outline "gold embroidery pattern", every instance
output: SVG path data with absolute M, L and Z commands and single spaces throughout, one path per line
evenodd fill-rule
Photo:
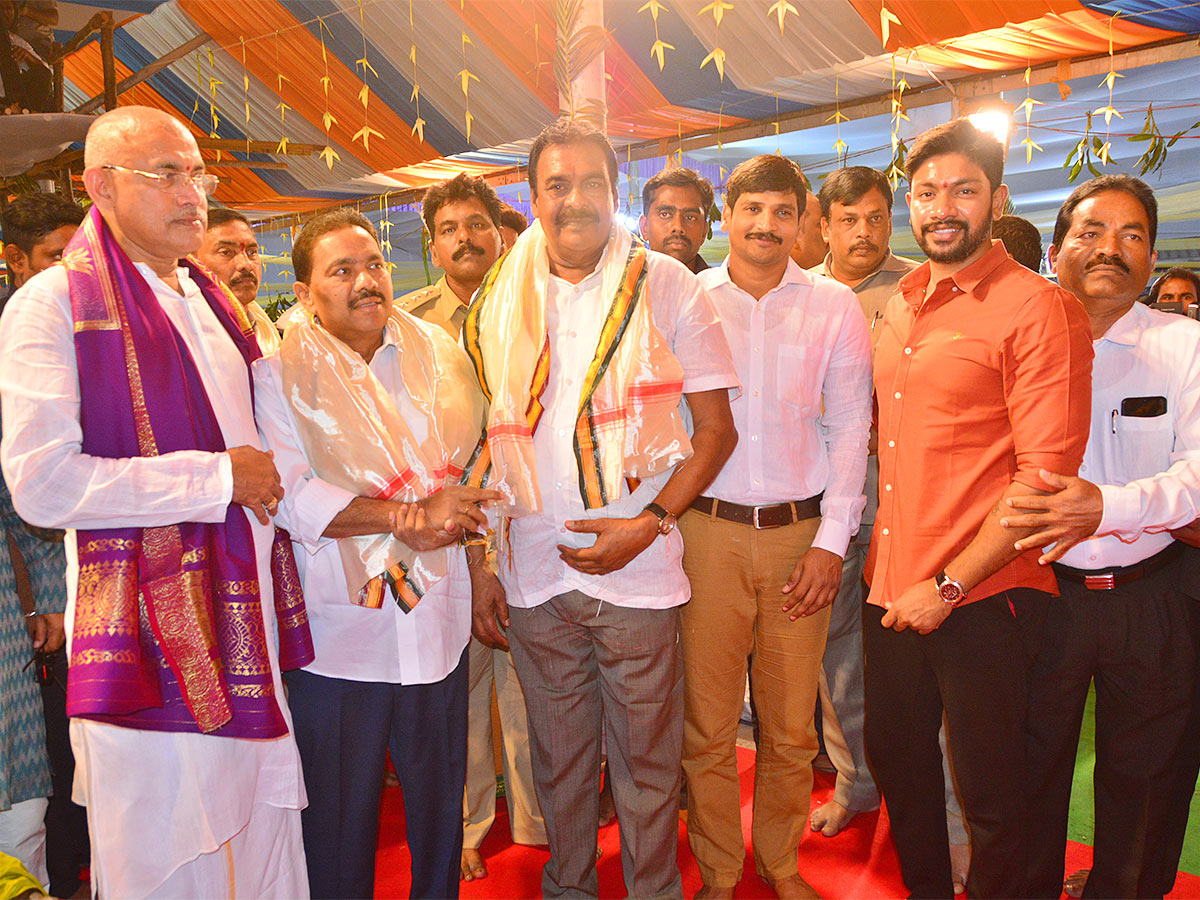
M 135 653 L 131 650 L 112 651 L 108 650 L 100 650 L 96 648 L 89 648 L 71 655 L 70 666 L 109 663 L 114 662 L 124 665 L 136 665 L 138 661 Z
M 207 547 L 196 547 L 183 553 L 180 560 L 181 565 L 186 566 L 207 560 L 208 556 L 208 551 Z
M 220 593 L 233 596 L 257 596 L 259 593 L 259 583 L 257 579 L 242 581 L 221 582 L 218 587 Z
M 308 622 L 307 610 L 303 606 L 296 612 L 291 614 L 278 616 L 279 629 L 284 630 L 300 627 Z
M 270 682 L 260 685 L 244 685 L 240 684 L 231 686 L 229 691 L 232 696 L 247 698 L 260 698 L 274 695 L 274 685 Z
M 103 635 L 134 634 L 138 591 L 136 565 L 130 561 L 108 561 L 80 566 L 74 632 L 75 638 Z
M 74 328 L 76 332 L 96 330 L 118 330 L 121 326 L 120 320 L 106 260 L 100 248 L 99 236 L 93 220 L 90 216 L 84 219 L 83 227 L 87 246 L 75 248 L 64 257 L 63 262 L 68 271 L 76 271 L 92 275 L 98 273 L 95 279 L 100 285 L 104 306 L 103 312 L 88 310 L 86 314 L 75 322 Z
M 269 673 L 270 667 L 266 655 L 258 651 L 265 647 L 265 635 L 260 602 L 256 599 L 245 601 L 226 600 L 224 604 L 226 613 L 220 632 L 221 645 L 224 649 L 227 672 L 234 676 L 251 676 Z
M 89 541 L 78 551 L 81 556 L 99 552 L 132 550 L 137 548 L 138 544 L 137 540 L 129 539 L 109 538 Z

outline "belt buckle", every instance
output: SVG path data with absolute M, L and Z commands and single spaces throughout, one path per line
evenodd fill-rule
M 1084 586 L 1090 590 L 1111 590 L 1115 588 L 1115 573 L 1110 572 L 1098 575 L 1088 575 L 1084 576 Z
M 754 529 L 759 530 L 763 530 L 766 526 L 761 525 L 759 519 L 759 514 L 762 507 L 758 506 L 754 506 L 752 509 L 752 524 Z

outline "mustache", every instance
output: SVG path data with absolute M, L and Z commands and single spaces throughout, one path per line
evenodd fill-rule
M 452 261 L 458 261 L 468 253 L 472 254 L 483 255 L 485 251 L 481 248 L 473 244 L 469 241 L 466 241 L 457 248 L 452 255 Z
M 925 225 L 922 229 L 922 234 L 927 234 L 942 227 L 951 226 L 957 227 L 964 231 L 969 231 L 969 224 L 963 220 L 950 218 Z
M 779 244 L 783 241 L 776 235 L 765 232 L 750 232 L 745 235 L 746 240 L 767 240 Z
M 852 252 L 858 250 L 867 250 L 875 253 L 879 248 L 876 245 L 869 241 L 860 241 L 851 245 L 850 250 Z
M 235 276 L 229 283 L 231 284 L 252 283 L 256 285 L 259 283 L 259 278 L 254 274 L 250 272 L 244 272 Z
M 1112 266 L 1118 268 L 1128 274 L 1130 271 L 1129 266 L 1118 256 L 1107 256 L 1102 253 L 1098 253 L 1094 259 L 1088 262 L 1085 266 L 1085 272 L 1090 271 L 1097 267 L 1104 265 Z
M 361 294 L 353 299 L 350 304 L 351 308 L 356 308 L 368 299 L 376 299 L 381 303 L 385 303 L 386 299 L 382 293 L 377 290 L 371 289 L 365 291 Z
M 563 227 L 569 224 L 576 223 L 586 224 L 598 222 L 598 217 L 594 214 L 589 212 L 576 210 L 564 209 L 557 214 L 555 218 L 555 224 L 559 227 Z

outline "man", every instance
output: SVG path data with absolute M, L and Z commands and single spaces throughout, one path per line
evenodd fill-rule
M 1178 304 L 1170 310 L 1187 314 L 1189 308 L 1195 306 L 1200 296 L 1200 277 L 1194 271 L 1180 267 L 1175 267 L 1162 274 L 1154 283 L 1150 291 L 1149 303 L 1160 307 L 1166 304 Z
M 501 202 L 500 206 L 501 210 L 500 219 L 498 225 L 501 237 L 502 249 L 506 251 L 514 245 L 517 238 L 528 228 L 528 221 L 524 215 L 507 203 Z
M 109 897 L 244 895 L 290 897 L 307 895 L 298 812 L 306 800 L 279 671 L 312 659 L 307 623 L 287 540 L 279 541 L 269 518 L 283 492 L 271 456 L 262 450 L 254 423 L 248 365 L 259 354 L 249 326 L 221 288 L 185 256 L 199 248 L 205 228 L 205 194 L 215 188 L 188 128 L 160 111 L 133 106 L 107 112 L 91 125 L 85 148 L 84 182 L 94 205 L 64 254 L 64 263 L 36 275 L 12 298 L 0 329 L 4 434 L 2 462 L 18 513 L 38 526 L 67 528 L 71 731 L 77 764 L 75 797 L 89 809 L 92 890 Z
M 529 171 L 535 222 L 485 282 L 467 320 L 463 338 L 491 401 L 486 439 L 469 469 L 469 483 L 487 482 L 503 491 L 499 567 L 508 602 L 493 594 L 475 607 L 473 627 L 481 641 L 510 645 L 525 693 L 532 742 L 534 778 L 552 853 L 541 880 L 545 896 L 597 895 L 596 859 L 601 729 L 607 734 L 608 765 L 621 832 L 624 881 L 632 897 L 682 896 L 677 854 L 682 697 L 678 608 L 689 596 L 674 519 L 714 477 L 736 442 L 727 396 L 737 382 L 726 342 L 709 301 L 686 267 L 646 249 L 615 221 L 617 162 L 607 138 L 592 126 L 562 119 L 544 129 L 530 148 Z M 681 391 L 693 420 L 690 440 L 678 413 Z
M 422 203 L 422 217 L 429 236 L 430 257 L 433 264 L 443 270 L 443 277 L 434 284 L 406 294 L 398 300 L 400 308 L 419 318 L 438 325 L 455 337 L 460 333 L 472 297 L 501 251 L 501 240 L 497 225 L 500 219 L 500 202 L 493 189 L 481 178 L 461 173 L 453 178 L 433 186 L 426 193 Z
M 49 676 L 41 686 L 41 703 L 45 720 L 45 741 L 53 787 L 45 812 L 45 870 L 52 895 L 69 897 L 80 887 L 79 871 L 88 859 L 88 838 L 85 809 L 70 801 L 74 770 L 66 711 L 67 662 L 62 621 L 66 602 L 64 575 L 66 567 L 61 531 L 35 532 L 18 518 L 7 495 L 0 508 L 5 520 L 5 532 L 25 569 L 33 605 L 28 623 L 34 633 L 34 648 L 48 655 L 43 659 Z M 11 277 L 10 293 L 34 275 L 56 263 L 85 215 L 79 206 L 57 195 L 35 193 L 18 195 L 5 207 L 3 227 L 6 260 Z M 19 676 L 20 693 L 25 696 L 29 678 Z M 20 667 L 28 663 L 28 654 L 21 654 Z M 16 710 L 16 697 L 4 700 Z
M 863 736 L 862 574 L 878 501 L 878 465 L 873 446 L 868 462 L 865 491 L 866 503 L 857 534 L 847 547 L 839 591 L 833 602 L 820 684 L 824 741 L 837 773 L 833 798 L 813 811 L 810 820 L 812 829 L 830 837 L 839 833 L 856 814 L 878 808 L 879 794 L 866 762 Z M 886 177 L 868 166 L 839 168 L 824 179 L 819 195 L 821 232 L 830 249 L 823 262 L 808 271 L 837 280 L 854 291 L 873 338 L 880 334 L 877 327 L 901 277 L 917 267 L 917 262 L 891 254 L 893 190 Z
M 642 190 L 643 213 L 640 219 L 640 233 L 650 249 L 674 257 L 695 273 L 703 272 L 709 266 L 698 253 L 709 234 L 709 211 L 713 208 L 714 192 L 710 183 L 691 168 L 675 166 L 664 169 L 646 181 Z
M 1170 534 L 1200 518 L 1200 324 L 1136 303 L 1156 261 L 1157 202 L 1147 184 L 1129 175 L 1100 176 L 1075 189 L 1058 213 L 1050 253 L 1051 266 L 1061 285 L 1079 298 L 1088 313 L 1096 356 L 1090 435 L 1079 478 L 1043 473 L 1056 492 L 1050 497 L 1010 497 L 1005 524 L 1014 528 L 1033 525 L 1037 532 L 1016 542 L 1020 549 L 1047 548 L 1040 560 L 1053 563 L 1062 595 L 1049 609 L 1043 647 L 1034 667 L 1028 729 L 1030 737 L 1029 897 L 1059 896 L 1062 884 L 1068 809 L 1081 721 L 1090 684 L 1096 688 L 1095 856 L 1084 897 L 1161 897 L 1173 883 L 1197 769 L 1192 765 L 1189 782 L 1177 783 L 1177 762 L 1195 684 L 1195 603 L 1200 597 L 1200 562 Z M 1156 861 L 1174 837 L 1173 860 L 1165 871 Z M 1183 813 L 1175 833 L 1171 809 L 1178 803 Z M 1183 749 L 1190 758 L 1197 753 L 1194 744 Z
M 458 473 L 473 448 L 484 409 L 465 355 L 441 329 L 393 310 L 391 279 L 374 228 L 360 213 L 341 208 L 316 216 L 307 223 L 293 245 L 296 296 L 306 314 L 290 327 L 278 354 L 255 366 L 256 401 L 261 431 L 276 456 L 286 492 L 280 515 L 302 551 L 300 576 L 312 611 L 315 662 L 286 676 L 310 804 L 303 813 L 304 840 L 314 898 L 367 897 L 373 894 L 380 788 L 389 748 L 404 792 L 413 897 L 457 897 L 466 747 L 467 660 L 472 586 L 477 581 L 457 540 L 459 527 L 474 528 L 485 521 L 476 503 L 499 494 L 442 483 Z M 479 546 L 474 548 L 482 577 L 493 580 Z
M 802 216 L 801 229 L 795 243 L 791 249 L 790 255 L 800 268 L 808 270 L 820 264 L 824 260 L 829 248 L 822 232 L 820 204 L 816 195 L 811 192 L 806 180 L 806 190 L 809 190 L 807 202 Z
M 279 331 L 256 299 L 263 272 L 257 239 L 247 218 L 237 211 L 223 207 L 212 207 L 208 213 L 208 227 L 196 257 L 212 271 L 241 305 L 252 323 L 260 348 L 265 355 L 270 355 L 278 348 L 280 341 Z
M 1032 222 L 1015 215 L 1003 215 L 993 223 L 992 238 L 1002 242 L 1010 256 L 1022 265 L 1034 272 L 1040 272 L 1043 255 L 1040 234 L 1037 228 Z
M 463 810 L 463 846 L 459 871 L 464 881 L 487 877 L 487 868 L 479 850 L 496 816 L 496 768 L 492 721 L 493 686 L 501 728 L 502 763 L 511 834 L 516 843 L 539 845 L 546 843 L 545 825 L 536 801 L 530 758 L 528 727 L 520 681 L 507 648 L 490 647 L 475 638 L 470 639 L 467 770 Z M 445 267 L 446 275 L 434 286 L 410 294 L 414 315 L 442 326 L 457 343 L 468 302 L 500 253 L 499 223 L 504 219 L 504 206 L 484 179 L 462 175 L 429 188 L 423 200 L 422 213 L 432 239 L 431 251 L 438 264 Z
M 8 288 L 0 305 L 35 274 L 58 262 L 66 245 L 74 234 L 84 216 L 84 212 L 78 205 L 59 195 L 44 193 L 20 194 L 5 206 L 0 230 L 3 235 L 3 253 L 9 280 Z
M 1016 263 L 988 234 L 1006 199 L 1002 146 L 964 119 L 928 130 L 914 142 L 907 159 L 911 229 L 929 260 L 903 278 L 883 320 L 875 352 L 875 384 L 878 407 L 879 509 L 866 569 L 870 591 L 864 614 L 866 750 L 888 809 L 905 884 L 915 897 L 951 897 L 952 886 L 938 733 L 943 719 L 973 849 L 968 890 L 978 897 L 1016 897 L 1023 888 L 1026 775 L 1023 738 L 1031 644 L 1055 586 L 1053 573 L 1037 564 L 1037 554 L 1013 549 L 1019 537 L 999 526 L 1003 498 L 1053 488 L 1037 474 L 1042 467 L 1075 473 L 1086 442 L 1091 351 L 1084 310 L 1072 296 Z
M 740 443 L 723 470 L 680 521 L 692 598 L 681 613 L 685 692 L 684 769 L 689 788 L 688 838 L 705 883 L 700 897 L 731 897 L 744 868 L 744 854 L 735 742 L 749 658 L 759 734 L 753 828 L 756 868 L 781 898 L 818 896 L 798 872 L 796 851 L 808 814 L 817 741 L 813 718 L 831 603 L 841 578 L 843 559 L 861 513 L 871 410 L 869 334 L 852 293 L 834 282 L 806 274 L 790 259 L 807 193 L 797 165 L 779 155 L 761 155 L 737 165 L 727 182 L 722 226 L 729 236 L 730 253 L 724 265 L 701 274 L 733 352 L 745 392 L 731 405 Z

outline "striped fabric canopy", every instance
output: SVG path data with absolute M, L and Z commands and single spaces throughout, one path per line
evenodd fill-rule
M 349 199 L 426 185 L 455 172 L 496 173 L 523 163 L 527 141 L 557 114 L 554 2 L 547 0 L 127 0 L 109 5 L 125 23 L 116 33 L 117 78 L 129 75 L 200 34 L 212 41 L 121 96 L 121 101 L 166 109 L 190 121 L 196 136 L 314 146 L 317 152 L 269 154 L 222 151 L 244 165 L 220 168 L 215 151 L 205 151 L 223 180 L 216 197 L 229 205 L 262 212 L 295 213 Z M 606 7 L 609 131 L 616 145 L 665 139 L 696 130 L 717 130 L 825 104 L 886 93 L 900 77 L 912 88 L 973 73 L 1018 70 L 1030 65 L 1129 48 L 1200 32 L 1200 4 L 1177 0 L 820 0 L 727 0 L 715 6 L 707 0 L 608 0 Z M 66 61 L 65 88 L 67 109 L 103 92 L 100 45 L 94 40 Z M 97 9 L 62 1 L 62 42 Z

